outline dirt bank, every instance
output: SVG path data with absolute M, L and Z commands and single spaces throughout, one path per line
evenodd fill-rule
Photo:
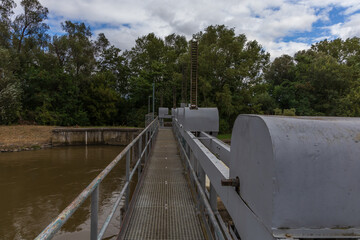
M 15 126 L 0 126 L 0 152 L 7 152 L 27 150 L 32 150 L 39 149 L 47 147 L 51 145 L 51 138 L 52 130 L 56 127 L 52 126 L 46 126 L 24 125 L 17 125 Z

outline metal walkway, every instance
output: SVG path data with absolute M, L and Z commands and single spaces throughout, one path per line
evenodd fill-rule
M 150 160 L 138 193 L 134 201 L 127 227 L 123 230 L 121 239 L 205 239 L 201 224 L 198 216 L 196 207 L 192 197 L 191 192 L 184 174 L 185 172 L 182 165 L 173 133 L 171 129 L 160 129 L 156 140 Z

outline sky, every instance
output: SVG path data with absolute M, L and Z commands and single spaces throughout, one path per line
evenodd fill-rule
M 90 26 L 95 36 L 100 33 L 104 33 L 111 43 L 123 50 L 130 50 L 134 45 L 137 38 L 152 32 L 161 38 L 173 33 L 186 36 L 187 40 L 191 40 L 193 34 L 203 30 L 210 25 L 224 25 L 235 30 L 236 34 L 245 34 L 249 40 L 257 40 L 270 55 L 272 59 L 283 54 L 293 55 L 297 51 L 309 48 L 312 44 L 325 39 L 334 39 L 340 37 L 344 39 L 356 36 L 360 37 L 360 0 L 354 0 L 218 0 L 179 0 L 175 1 L 171 0 L 164 1 L 156 0 L 39 0 L 41 4 L 49 9 L 48 23 L 51 29 L 50 34 L 61 34 L 61 22 L 68 20 L 85 23 Z M 21 11 L 19 7 L 19 0 L 17 0 L 18 6 L 17 12 Z

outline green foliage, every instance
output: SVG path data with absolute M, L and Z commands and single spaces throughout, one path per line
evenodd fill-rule
M 359 81 L 360 39 L 355 37 L 347 40 L 336 39 L 332 41 L 325 40 L 313 45 L 311 49 L 306 51 L 300 51 L 293 57 L 285 55 L 275 59 L 266 73 L 265 78 L 270 85 L 269 92 L 274 98 L 278 106 L 283 109 L 288 109 L 295 108 L 297 115 L 345 116 L 360 116 L 357 111 L 358 105 L 356 98 Z
M 338 106 L 336 110 L 336 115 L 341 116 L 359 117 L 360 115 L 360 86 L 357 87 L 350 90 L 349 94 L 348 94 L 339 100 L 339 102 Z
M 83 101 L 85 111 L 88 113 L 89 119 L 92 124 L 99 126 L 106 125 L 110 125 L 114 124 L 114 120 L 117 113 L 117 109 L 116 104 L 118 100 L 118 96 L 112 84 L 113 76 L 109 73 L 105 72 L 103 73 L 99 73 L 91 77 L 91 80 L 87 84 L 82 95 L 82 103 Z
M 274 110 L 274 115 L 282 115 L 283 112 L 282 109 L 276 108 Z
M 231 140 L 231 134 L 219 134 L 217 137 L 218 139 L 223 140 Z
M 20 103 L 21 95 L 21 90 L 20 85 L 18 82 L 14 82 L 10 81 L 5 76 L 4 78 L 0 77 L 0 86 L 1 84 L 0 91 L 0 124 L 10 124 L 14 122 L 19 118 L 19 112 L 21 109 L 21 101 Z
M 238 114 L 243 113 L 259 113 L 268 112 L 267 106 L 271 101 L 266 100 L 267 96 L 266 87 L 259 87 L 263 81 L 263 72 L 267 68 L 269 61 L 269 56 L 256 41 L 247 41 L 246 36 L 242 34 L 236 35 L 234 29 L 226 28 L 224 25 L 208 26 L 204 32 L 197 33 L 195 36 L 199 43 L 199 95 L 198 97 L 199 105 L 203 107 L 215 106 L 219 108 L 220 119 L 227 121 L 227 125 L 221 124 L 224 131 L 231 131 L 231 127 Z
M 2 0 L 0 3 L 0 47 L 5 47 L 9 48 L 10 47 L 11 37 L 11 15 L 13 15 L 13 10 L 16 6 L 16 3 L 12 0 Z
M 34 121 L 40 124 L 63 125 L 121 125 L 144 126 L 144 116 L 147 112 L 148 99 L 152 94 L 152 84 L 155 83 L 155 109 L 161 106 L 172 107 L 174 103 L 189 102 L 190 50 L 188 42 L 184 36 L 172 34 L 162 38 L 150 33 L 137 39 L 133 48 L 124 52 L 112 45 L 103 33 L 94 38 L 89 26 L 83 23 L 67 21 L 61 24 L 64 34 L 60 36 L 54 35 L 51 40 L 47 33 L 49 28 L 46 22 L 49 10 L 37 0 L 22 0 L 20 4 L 23 11 L 12 17 L 16 3 L 12 0 L 1 0 L 0 8 L 0 124 L 10 124 L 20 120 Z M 237 116 L 244 113 L 255 114 L 297 115 L 342 116 L 360 117 L 360 39 L 356 37 L 344 40 L 338 39 L 331 41 L 325 40 L 313 45 L 311 49 L 297 52 L 294 56 L 284 55 L 274 59 L 270 64 L 270 56 L 257 41 L 248 41 L 244 34 L 237 35 L 234 29 L 221 25 L 214 25 L 192 35 L 198 42 L 198 106 L 203 107 L 218 107 L 220 120 L 220 132 L 229 133 Z
M 20 114 L 21 106 L 22 108 L 21 102 L 22 90 L 19 82 L 13 75 L 11 71 L 11 67 L 9 66 L 11 57 L 9 51 L 0 47 L 0 124 L 10 124 L 15 122 L 19 118 Z
M 220 118 L 219 123 L 219 132 L 222 134 L 226 134 L 231 132 L 232 128 L 232 126 L 231 128 L 227 120 L 225 119 Z
M 292 109 L 284 109 L 283 111 L 283 115 L 286 116 L 296 116 L 295 112 L 296 114 L 296 109 L 294 108 L 290 108 Z
M 23 46 L 25 39 L 25 44 L 33 44 L 32 41 L 41 46 L 45 46 L 47 42 L 48 36 L 46 32 L 50 27 L 43 21 L 47 19 L 48 12 L 48 8 L 42 6 L 38 0 L 22 0 L 20 3 L 24 11 L 16 17 L 13 23 L 13 43 L 17 48 L 18 53 L 20 53 Z

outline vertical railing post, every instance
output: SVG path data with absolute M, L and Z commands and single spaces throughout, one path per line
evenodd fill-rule
M 91 232 L 90 239 L 93 240 L 97 240 L 98 228 L 98 216 L 99 198 L 99 184 L 94 190 L 91 195 Z
M 198 171 L 198 179 L 203 190 L 205 190 L 205 186 L 206 176 L 205 172 L 202 167 L 199 161 L 197 161 Z
M 194 166 L 194 155 L 192 151 L 192 150 L 189 149 L 188 151 L 189 155 L 188 155 L 190 162 L 190 163 L 193 168 L 194 169 L 195 169 Z
M 153 124 L 150 129 L 150 137 L 149 135 L 150 146 L 149 151 L 151 151 L 153 144 L 152 140 L 153 130 Z
M 213 212 L 217 212 L 218 211 L 217 206 L 217 194 L 215 188 L 214 189 L 213 184 L 210 183 L 210 205 L 213 211 Z
M 139 154 L 139 158 L 138 162 L 139 160 L 138 171 L 138 181 L 139 181 L 141 176 L 142 162 L 142 156 L 141 158 L 142 150 L 142 137 L 140 137 L 138 142 Z
M 147 161 L 148 155 L 148 131 L 146 131 L 145 138 L 145 146 L 144 144 L 145 150 L 145 161 Z
M 134 164 L 136 162 L 135 157 L 135 143 L 131 148 L 131 164 Z M 132 137 L 132 142 L 134 139 L 134 134 Z
M 126 191 L 125 198 L 125 210 L 127 210 L 129 205 L 130 191 L 130 184 L 129 179 L 130 181 L 130 150 L 129 150 L 126 155 L 126 181 L 128 184 Z
M 147 138 L 147 147 L 148 159 L 150 155 L 150 143 L 151 131 L 149 127 Z
M 189 161 L 190 163 L 188 164 L 192 165 L 193 169 L 194 168 L 193 164 L 195 157 L 192 150 L 190 148 L 189 152 L 190 158 L 189 156 L 190 161 Z M 189 165 L 188 170 L 189 174 L 191 183 L 194 187 L 195 185 L 195 183 L 192 175 L 190 171 L 190 167 Z M 186 155 L 186 152 L 185 153 Z

